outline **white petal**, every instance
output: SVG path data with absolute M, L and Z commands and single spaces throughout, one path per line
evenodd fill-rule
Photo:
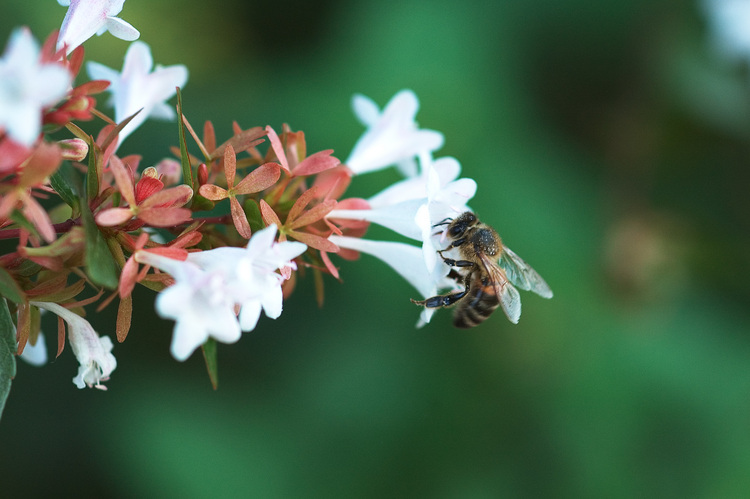
M 129 47 L 126 53 L 123 66 L 122 75 L 123 78 L 131 78 L 135 75 L 144 75 L 150 73 L 153 66 L 153 60 L 149 45 L 141 41 L 134 41 Z
M 41 131 L 41 111 L 38 107 L 31 105 L 22 105 L 23 103 L 19 103 L 10 109 L 16 108 L 12 121 L 4 123 L 6 129 L 9 135 L 16 141 L 24 145 L 29 146 L 33 144 Z
M 208 335 L 207 330 L 200 325 L 184 321 L 180 321 L 175 324 L 170 350 L 174 358 L 179 361 L 184 361 L 191 356 L 194 351 L 208 339 Z
M 373 126 L 377 121 L 380 115 L 380 111 L 376 103 L 372 99 L 360 94 L 355 94 L 352 99 L 352 108 L 356 116 L 363 125 L 367 127 Z
M 157 66 L 153 73 L 148 75 L 147 84 L 147 88 L 149 95 L 150 102 L 157 102 L 167 100 L 176 94 L 176 87 L 184 87 L 188 78 L 188 69 L 183 65 L 172 65 L 167 67 Z
M 249 241 L 247 245 L 247 252 L 249 255 L 256 256 L 260 255 L 269 249 L 273 244 L 276 237 L 277 227 L 275 224 L 271 224 L 263 229 L 254 233 Z
M 153 106 L 148 114 L 148 118 L 151 118 L 166 121 L 170 121 L 176 119 L 176 112 L 173 106 L 169 104 L 163 102 L 159 102 Z
M 109 81 L 112 83 L 119 82 L 120 78 L 120 74 L 115 70 L 96 62 L 91 61 L 86 63 L 87 71 L 91 80 L 104 80 Z M 109 86 L 108 91 L 112 91 L 113 87 Z
M 392 97 L 384 109 L 381 120 L 389 125 L 394 122 L 403 124 L 407 123 L 412 124 L 419 108 L 419 102 L 415 93 L 410 90 L 402 90 Z
M 261 303 L 257 300 L 253 300 L 244 304 L 241 310 L 239 318 L 242 331 L 248 332 L 253 330 L 256 326 L 260 316 L 261 310 Z
M 415 224 L 414 219 L 420 206 L 427 203 L 427 199 L 416 199 L 406 201 L 393 205 L 370 210 L 332 210 L 326 217 L 330 219 L 344 219 L 368 221 L 388 228 L 406 237 L 417 240 L 422 240 L 422 230 Z
M 281 315 L 283 304 L 283 293 L 280 285 L 270 288 L 269 290 L 263 297 L 262 304 L 265 315 L 272 319 L 276 319 Z
M 126 41 L 133 41 L 138 39 L 140 35 L 138 30 L 128 23 L 117 17 L 107 17 L 105 23 L 105 27 L 113 36 Z
M 344 236 L 333 236 L 328 237 L 330 241 L 339 246 L 369 254 L 378 258 L 390 266 L 420 292 L 423 297 L 428 297 L 434 295 L 436 288 L 432 278 L 425 265 L 420 248 L 403 243 L 386 241 L 374 241 Z
M 405 179 L 390 186 L 374 196 L 368 199 L 368 203 L 373 209 L 389 205 L 393 205 L 408 200 L 422 198 L 427 198 L 427 190 L 425 180 L 421 177 Z

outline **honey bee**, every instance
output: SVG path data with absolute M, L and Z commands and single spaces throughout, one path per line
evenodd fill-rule
M 541 276 L 512 251 L 503 244 L 498 234 L 492 227 L 479 221 L 474 213 L 467 211 L 453 219 L 445 219 L 433 227 L 446 226 L 445 235 L 453 241 L 444 249 L 438 252 L 444 262 L 452 268 L 448 276 L 463 284 L 464 289 L 418 301 L 412 299 L 413 303 L 430 308 L 437 308 L 457 305 L 454 314 L 454 326 L 461 328 L 468 328 L 476 326 L 486 320 L 497 307 L 501 306 L 508 319 L 514 324 L 518 322 L 521 312 L 521 303 L 518 288 L 531 291 L 545 298 L 551 298 L 553 294 L 550 288 Z M 442 254 L 455 248 L 458 249 L 461 259 L 457 261 Z

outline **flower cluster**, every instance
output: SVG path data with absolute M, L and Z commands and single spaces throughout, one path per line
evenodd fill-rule
M 18 241 L 14 251 L 0 255 L 0 324 L 21 357 L 37 365 L 47 361 L 39 312 L 47 310 L 58 317 L 58 356 L 67 341 L 81 365 L 74 384 L 101 388 L 116 367 L 111 338 L 98 335 L 85 318 L 85 306 L 98 302 L 98 309 L 118 302 L 115 336 L 120 343 L 128 336 L 133 310 L 132 292 L 138 284 L 158 292 L 155 308 L 160 316 L 175 321 L 170 351 L 176 360 L 186 360 L 201 346 L 215 383 L 215 342 L 232 343 L 256 327 L 262 312 L 273 320 L 281 315 L 284 300 L 294 289 L 298 269 L 340 277 L 331 255 L 354 260 L 363 252 L 381 259 L 413 285 L 423 298 L 462 287 L 441 252 L 446 249 L 445 232 L 434 229 L 465 212 L 478 187 L 472 179 L 460 177 L 461 166 L 455 158 L 432 156 L 443 145 L 443 134 L 417 126 L 418 99 L 409 89 L 397 93 L 382 110 L 371 99 L 357 94 L 353 100 L 354 112 L 366 129 L 344 164 L 328 149 L 308 154 L 305 134 L 286 125 L 277 130 L 268 125 L 245 128 L 234 122 L 232 135 L 218 140 L 212 122 L 205 122 L 199 134 L 183 112 L 179 91 L 189 79 L 185 66 L 154 66 L 150 46 L 138 39 L 139 31 L 118 17 L 125 0 L 59 2 L 69 7 L 58 34 L 53 32 L 41 48 L 25 27 L 14 32 L 0 61 L 0 239 Z M 143 167 L 140 155 L 124 153 L 123 143 L 148 118 L 177 119 L 178 143 L 173 146 L 174 157 Z M 83 63 L 83 42 L 105 31 L 130 42 L 121 72 L 90 61 L 86 66 L 90 81 L 71 87 Z M 343 196 L 354 178 L 392 166 L 398 167 L 405 179 L 366 199 Z M 380 224 L 414 242 L 378 241 L 364 238 L 370 223 Z M 115 119 L 109 118 L 98 106 L 96 95 L 107 90 Z M 101 130 L 94 136 L 83 131 L 77 121 L 101 119 Z M 437 307 L 424 307 L 418 324 L 428 323 Z M 66 130 L 70 138 L 55 140 L 49 133 Z M 166 101 L 177 95 L 177 113 Z M 11 373 L 15 364 L 0 367 Z

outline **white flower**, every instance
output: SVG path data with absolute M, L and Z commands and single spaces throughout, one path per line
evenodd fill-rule
M 436 295 L 438 289 L 453 287 L 455 283 L 443 275 L 438 278 L 428 270 L 420 248 L 405 243 L 385 241 L 374 241 L 351 237 L 331 235 L 328 240 L 341 247 L 369 254 L 381 260 L 387 264 L 406 280 L 425 298 Z M 437 309 L 422 307 L 418 328 L 428 322 Z
M 57 0 L 60 5 L 69 7 L 60 30 L 57 43 L 57 50 L 62 49 L 66 44 L 68 54 L 95 34 L 100 35 L 107 31 L 116 37 L 128 41 L 137 40 L 140 34 L 132 25 L 115 16 L 121 12 L 125 0 Z
M 709 20 L 713 37 L 718 50 L 729 58 L 750 59 L 750 0 L 703 0 L 702 3 Z
M 242 331 L 251 331 L 256 325 L 262 309 L 269 318 L 278 318 L 282 310 L 282 276 L 275 270 L 293 265 L 292 259 L 298 256 L 308 248 L 300 242 L 275 242 L 276 226 L 272 225 L 253 234 L 246 248 L 223 247 L 190 254 L 185 262 L 168 258 L 145 251 L 139 251 L 136 255 L 136 261 L 151 265 L 171 274 L 175 280 L 175 284 L 161 292 L 157 299 L 156 308 L 160 316 L 175 319 L 176 323 L 172 344 L 172 354 L 178 360 L 185 360 L 210 337 L 225 343 L 233 343 L 239 339 Z M 240 307 L 239 321 L 235 313 L 235 305 Z
M 28 29 L 21 28 L 14 31 L 10 38 L 3 56 L 0 60 L 0 130 L 4 129 L 13 140 L 25 146 L 31 146 L 37 138 L 41 130 L 42 112 L 43 108 L 53 105 L 65 95 L 72 81 L 72 76 L 68 70 L 58 64 L 50 63 L 39 63 L 39 48 Z
M 176 320 L 171 346 L 171 354 L 179 361 L 185 361 L 201 345 L 211 337 L 223 343 L 234 343 L 240 339 L 241 333 L 234 310 L 234 302 L 227 289 L 224 276 L 217 272 L 206 272 L 194 263 L 176 260 L 146 251 L 138 251 L 135 258 L 137 262 L 150 265 L 169 273 L 175 280 L 175 284 L 160 292 L 156 300 L 156 309 L 159 316 Z
M 435 224 L 468 210 L 467 203 L 476 193 L 476 181 L 467 178 L 457 179 L 460 172 L 460 164 L 453 158 L 442 158 L 432 161 L 427 154 L 422 156 L 421 161 L 423 166 L 421 175 L 398 182 L 368 200 L 371 210 L 332 210 L 326 217 L 330 219 L 348 219 L 369 221 L 386 227 L 404 236 L 422 242 L 424 262 L 431 273 L 438 272 L 441 278 L 447 271 L 443 266 L 439 266 L 436 251 L 436 236 L 434 228 Z
M 30 304 L 54 313 L 63 319 L 68 325 L 68 340 L 72 350 L 80 364 L 77 377 L 72 378 L 79 390 L 87 386 L 107 390 L 101 383 L 103 381 L 107 381 L 117 364 L 114 356 L 111 352 L 114 345 L 108 336 L 100 337 L 88 321 L 67 309 L 55 303 L 47 302 L 30 302 Z
M 346 164 L 355 174 L 378 170 L 396 164 L 409 176 L 415 175 L 414 158 L 421 153 L 435 151 L 443 145 L 443 135 L 437 131 L 419 129 L 415 119 L 419 104 L 416 96 L 411 90 L 402 90 L 393 97 L 381 112 L 372 100 L 362 95 L 354 95 L 352 103 L 354 112 L 367 129 L 354 146 Z
M 149 46 L 145 43 L 139 41 L 131 44 L 127 51 L 121 73 L 95 62 L 87 62 L 87 69 L 90 77 L 95 80 L 108 80 L 111 84 L 108 89 L 112 94 L 112 102 L 115 110 L 115 121 L 119 122 L 141 110 L 119 133 L 119 144 L 149 117 L 164 119 L 174 119 L 176 112 L 165 101 L 176 94 L 176 87 L 182 88 L 187 81 L 188 75 L 187 68 L 183 65 L 175 65 L 164 67 L 158 65 L 153 69 L 153 60 Z
M 47 363 L 48 357 L 44 334 L 40 331 L 36 342 L 33 346 L 30 342 L 27 342 L 25 347 L 20 356 L 21 359 L 34 366 L 41 366 Z
M 191 253 L 188 257 L 188 261 L 195 263 L 207 270 L 220 271 L 227 277 L 227 288 L 234 298 L 235 302 L 241 306 L 240 323 L 242 330 L 247 332 L 255 328 L 262 309 L 268 317 L 275 319 L 279 317 L 282 311 L 282 294 L 281 285 L 284 279 L 276 270 L 286 267 L 296 268 L 292 260 L 308 249 L 305 244 L 298 242 L 275 242 L 277 228 L 273 224 L 253 234 L 246 248 L 224 247 L 202 252 Z

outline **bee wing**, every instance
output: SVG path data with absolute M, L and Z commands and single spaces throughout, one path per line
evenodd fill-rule
M 498 263 L 505 272 L 509 281 L 521 289 L 525 290 L 529 290 L 545 298 L 551 298 L 553 293 L 549 286 L 539 274 L 508 247 L 504 246 Z
M 483 254 L 480 254 L 480 259 L 486 272 L 494 287 L 495 293 L 506 316 L 512 323 L 517 324 L 520 318 L 521 312 L 521 299 L 518 291 L 509 280 L 504 270 L 500 267 L 490 258 Z

